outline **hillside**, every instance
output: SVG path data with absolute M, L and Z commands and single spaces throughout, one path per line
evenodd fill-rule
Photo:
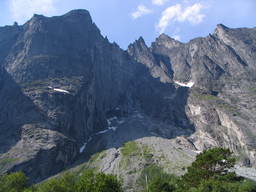
M 256 28 L 244 28 L 232 29 L 219 24 L 214 32 L 206 37 L 194 39 L 187 43 L 182 43 L 162 34 L 148 48 L 142 37 L 130 45 L 128 50 L 123 50 L 116 44 L 103 37 L 86 10 L 74 10 L 62 16 L 48 17 L 36 15 L 23 25 L 0 27 L 0 173 L 23 170 L 33 182 L 39 182 L 66 169 L 85 163 L 104 172 L 127 176 L 126 186 L 133 185 L 135 176 L 147 165 L 155 163 L 164 167 L 166 171 L 180 175 L 200 151 L 217 146 L 228 148 L 235 153 L 239 161 L 239 166 L 255 167 L 256 147 L 256 105 Z M 103 157 L 95 157 L 90 159 L 91 155 L 105 150 Z M 123 144 L 128 142 L 128 153 L 125 152 Z

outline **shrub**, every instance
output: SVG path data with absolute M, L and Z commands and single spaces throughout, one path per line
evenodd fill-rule
M 83 173 L 78 182 L 76 188 L 77 192 L 122 192 L 121 184 L 120 183 L 115 176 L 103 174 L 104 173 L 98 173 L 96 174 L 92 171 L 87 171 Z
M 6 175 L 0 176 L 0 192 L 22 192 L 27 186 L 27 178 L 24 173 L 20 172 L 16 172 L 18 173 L 14 173 Z
M 75 175 L 67 173 L 62 176 L 58 178 L 48 179 L 50 180 L 46 181 L 39 185 L 34 188 L 36 189 L 32 189 L 36 192 L 73 192 L 75 188 L 77 179 Z
M 162 168 L 155 165 L 151 165 L 147 167 L 142 171 L 142 172 L 139 179 L 138 180 L 138 185 L 142 187 L 144 191 L 155 192 L 171 192 L 175 190 L 177 181 L 177 177 L 169 174 L 165 173 Z
M 196 159 L 188 169 L 187 173 L 182 177 L 182 179 L 183 183 L 189 187 L 195 187 L 199 186 L 202 181 L 213 179 L 219 179 L 232 180 L 237 178 L 235 174 L 228 171 L 234 167 L 235 162 L 235 158 L 232 157 L 231 152 L 227 149 L 218 148 L 214 148 L 206 151 L 198 155 L 197 155 Z

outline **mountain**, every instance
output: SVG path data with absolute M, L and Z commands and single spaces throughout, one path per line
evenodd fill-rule
M 239 158 L 240 165 L 255 166 L 256 146 L 255 138 L 256 134 L 255 109 L 256 91 L 256 28 L 247 28 L 231 29 L 223 25 L 218 25 L 214 33 L 204 38 L 198 38 L 183 44 L 162 33 L 149 48 L 142 37 L 129 46 L 128 50 L 123 50 L 116 44 L 103 37 L 86 10 L 74 10 L 62 16 L 52 17 L 36 15 L 21 27 L 17 25 L 0 27 L 0 172 L 23 170 L 33 182 L 39 182 L 65 169 L 88 161 L 94 167 L 96 162 L 89 161 L 91 155 L 103 150 L 108 152 L 101 157 L 102 162 L 97 165 L 101 171 L 123 175 L 135 168 L 134 174 L 150 163 L 157 163 L 178 174 L 182 174 L 185 166 L 191 163 L 198 152 L 211 147 L 220 146 L 230 148 Z M 128 146 L 144 151 L 142 157 L 134 157 L 135 165 L 124 159 L 130 166 L 120 167 L 119 165 L 124 156 L 121 150 Z M 132 173 L 125 181 L 127 186 L 132 181 Z M 161 154 L 167 157 L 161 159 Z
M 151 47 L 147 48 L 144 42 L 140 40 L 129 46 L 128 52 L 132 56 L 139 62 L 148 67 L 154 77 L 163 77 L 161 73 L 165 74 L 167 68 L 172 70 L 169 76 L 175 84 L 188 87 L 190 88 L 187 101 L 186 109 L 188 117 L 195 127 L 196 131 L 190 138 L 195 145 L 197 149 L 203 150 L 206 147 L 214 146 L 218 145 L 227 147 L 241 155 L 248 164 L 255 164 L 255 151 L 256 147 L 255 138 L 255 108 L 254 104 L 255 98 L 256 44 L 256 28 L 250 29 L 245 28 L 237 29 L 231 29 L 223 25 L 218 25 L 214 33 L 204 38 L 197 38 L 185 44 L 179 42 L 163 34 L 153 42 Z M 158 58 L 168 58 L 166 62 L 158 61 Z

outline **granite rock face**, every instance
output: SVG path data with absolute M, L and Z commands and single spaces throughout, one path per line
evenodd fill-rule
M 0 96 L 1 100 L 0 133 L 1 140 L 0 153 L 0 172 L 22 170 L 35 182 L 39 181 L 58 172 L 71 164 L 76 160 L 103 149 L 113 147 L 112 141 L 104 138 L 104 133 L 115 130 L 113 123 L 117 123 L 115 118 L 132 119 L 134 115 L 138 120 L 139 112 L 148 116 L 146 124 L 166 137 L 174 137 L 181 134 L 188 135 L 193 132 L 193 128 L 185 114 L 184 106 L 187 98 L 184 90 L 180 90 L 176 93 L 177 88 L 171 84 L 164 84 L 150 75 L 147 67 L 137 62 L 124 51 L 101 36 L 100 31 L 92 21 L 88 12 L 84 10 L 74 10 L 62 16 L 49 18 L 40 15 L 36 15 L 22 26 L 10 26 L 1 28 L 1 49 L 6 49 L 6 53 L 1 54 L 1 87 Z M 136 126 L 137 120 L 132 123 L 124 126 L 115 145 L 120 146 L 124 142 L 143 136 L 149 136 L 153 134 L 150 130 Z M 161 121 L 164 127 L 156 129 L 153 125 L 157 125 Z M 100 143 L 90 147 L 85 145 L 96 141 Z M 177 103 L 169 100 L 173 97 L 177 97 Z M 141 130 L 132 129 L 133 125 Z M 133 130 L 130 134 L 127 130 Z M 143 121 L 142 126 L 146 126 Z
M 256 146 L 255 139 L 256 133 L 255 124 L 255 98 L 256 46 L 256 28 L 248 29 L 249 28 L 232 29 L 220 24 L 217 27 L 214 33 L 204 38 L 200 38 L 194 39 L 185 44 L 177 41 L 163 34 L 148 48 L 140 52 L 144 56 L 143 60 L 139 52 L 133 50 L 140 50 L 141 44 L 137 42 L 131 44 L 128 51 L 135 59 L 151 69 L 153 65 L 159 66 L 158 62 L 152 62 L 156 58 L 163 57 L 168 58 L 167 62 L 163 62 L 161 66 L 162 71 L 169 69 L 174 72 L 170 77 L 175 85 L 188 87 L 188 97 L 186 107 L 186 113 L 196 129 L 195 133 L 189 138 L 199 150 L 203 150 L 209 147 L 216 146 L 228 147 L 236 153 L 246 165 L 255 165 Z
M 173 139 L 177 138 L 177 142 L 189 150 L 197 151 L 216 146 L 228 147 L 241 156 L 241 161 L 248 165 L 255 165 L 255 104 L 256 36 L 256 29 L 230 29 L 222 25 L 218 25 L 216 31 L 207 37 L 195 39 L 186 44 L 177 41 L 163 34 L 149 48 L 142 38 L 130 45 L 127 51 L 122 50 L 117 44 L 111 43 L 103 37 L 86 10 L 74 10 L 62 16 L 54 17 L 45 17 L 41 15 L 36 15 L 22 26 L 8 26 L 0 28 L 0 172 L 23 170 L 30 177 L 32 182 L 37 182 L 57 173 L 75 162 L 85 161 L 92 154 L 105 149 L 120 148 L 123 143 L 146 137 Z

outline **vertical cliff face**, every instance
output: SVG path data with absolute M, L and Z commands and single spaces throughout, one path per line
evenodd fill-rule
M 118 47 L 107 42 L 101 35 L 96 26 L 92 23 L 89 13 L 83 10 L 77 10 L 60 17 L 48 18 L 37 14 L 23 26 L 6 27 L 2 29 L 1 49 L 7 49 L 1 55 L 1 64 L 4 68 L 1 72 L 1 154 L 1 159 L 13 159 L 9 165 L 1 167 L 2 171 L 10 169 L 15 170 L 22 169 L 36 180 L 42 179 L 59 171 L 72 162 L 78 156 L 79 148 L 91 134 L 106 127 L 105 111 L 117 104 L 116 100 L 120 92 L 120 84 L 125 84 L 126 76 L 119 78 L 109 74 L 113 71 L 117 76 L 120 69 L 115 66 L 127 68 L 123 60 L 124 55 Z M 104 90 L 103 95 L 100 90 Z
M 222 25 L 218 26 L 215 32 L 207 37 L 195 39 L 185 44 L 177 41 L 163 34 L 148 48 L 142 38 L 130 45 L 127 51 L 122 50 L 115 44 L 111 43 L 101 35 L 99 30 L 93 22 L 88 12 L 84 10 L 74 10 L 62 16 L 54 17 L 45 17 L 41 15 L 36 15 L 22 26 L 0 27 L 0 172 L 24 170 L 33 181 L 39 181 L 62 170 L 77 160 L 84 160 L 89 155 L 103 149 L 118 148 L 125 142 L 151 136 L 167 138 L 185 137 L 176 140 L 195 150 L 201 150 L 214 146 L 220 146 L 229 147 L 238 154 L 242 154 L 242 160 L 248 164 L 255 164 L 255 108 L 254 104 L 255 96 L 255 29 L 230 29 Z
M 179 86 L 183 86 L 188 87 L 189 91 L 186 109 L 187 114 L 196 128 L 196 132 L 189 138 L 193 140 L 196 147 L 200 150 L 213 146 L 221 146 L 228 147 L 244 158 L 244 163 L 255 164 L 255 124 L 254 120 L 255 112 L 254 104 L 255 96 L 254 91 L 256 62 L 255 64 L 255 28 L 251 29 L 242 28 L 240 29 L 231 29 L 223 25 L 218 25 L 214 33 L 204 38 L 198 38 L 184 44 L 177 41 L 163 34 L 152 43 L 151 47 L 144 48 L 141 54 L 136 50 L 140 50 L 140 45 L 137 41 L 129 47 L 129 52 L 135 59 L 151 69 L 158 63 L 151 62 L 155 59 L 154 55 L 160 56 L 168 58 L 167 62 L 162 62 L 161 71 L 167 68 L 174 73 L 168 76 L 171 81 Z M 147 58 L 141 59 L 141 55 Z
M 193 127 L 186 116 L 184 106 L 186 102 L 186 90 L 176 88 L 171 84 L 167 84 L 170 80 L 168 76 L 172 72 L 167 69 L 162 70 L 162 64 L 167 58 L 159 56 L 153 61 L 159 65 L 151 70 L 137 62 L 126 52 L 120 49 L 118 45 L 109 43 L 107 39 L 103 38 L 86 10 L 76 10 L 59 17 L 45 17 L 41 15 L 36 15 L 22 26 L 4 27 L 3 31 L 11 29 L 13 33 L 6 34 L 0 45 L 2 50 L 8 43 L 8 52 L 1 55 L 2 76 L 0 97 L 7 102 L 1 102 L 1 122 L 0 126 L 2 142 L 0 149 L 1 155 L 1 160 L 12 159 L 9 163 L 1 165 L 1 172 L 9 170 L 24 170 L 34 181 L 38 181 L 61 170 L 79 158 L 106 148 L 119 147 L 122 143 L 136 138 L 158 134 L 160 136 L 171 138 L 181 134 L 188 135 L 193 132 Z M 165 76 L 161 81 L 166 83 L 162 83 L 155 77 L 161 77 L 163 73 Z M 110 136 L 116 131 L 116 135 Z M 5 130 L 9 130 L 6 135 Z
M 12 46 L 13 46 L 17 39 L 21 28 L 20 26 L 15 25 L 13 26 L 0 27 L 0 41 L 1 45 L 0 52 L 0 63 L 2 64 L 4 60 L 9 53 Z
M 150 50 L 145 43 L 144 39 L 141 36 L 135 43 L 130 45 L 128 48 L 128 53 L 138 62 L 145 65 L 145 66 L 149 68 L 151 75 L 155 78 L 159 78 L 162 83 L 171 83 L 172 81 L 172 75 L 173 73 L 172 68 L 170 68 L 169 58 L 165 56 L 156 54 Z

